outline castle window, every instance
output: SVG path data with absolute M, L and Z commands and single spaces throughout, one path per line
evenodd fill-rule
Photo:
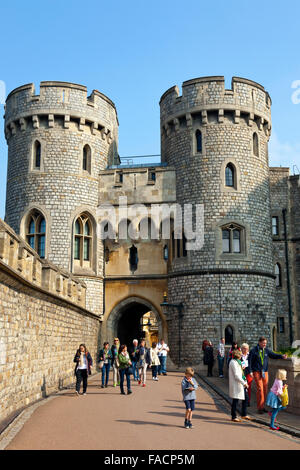
M 229 163 L 228 163 L 225 170 L 225 185 L 228 187 L 235 187 L 235 169 L 233 164 Z
M 202 134 L 200 130 L 196 130 L 195 136 L 196 140 L 196 149 L 197 153 L 202 153 Z
M 259 156 L 259 149 L 258 136 L 256 132 L 254 132 L 253 135 L 253 153 L 255 156 Z
M 89 145 L 87 143 L 83 148 L 82 168 L 86 172 L 91 173 L 91 149 Z
M 222 228 L 222 249 L 223 253 L 241 253 L 242 251 L 242 237 L 243 229 L 233 224 L 229 224 L 231 225 Z
M 280 333 L 284 333 L 285 331 L 285 326 L 284 317 L 279 317 L 277 318 L 278 326 L 278 332 Z
M 148 171 L 148 182 L 151 183 L 155 183 L 156 179 L 156 174 L 155 169 L 150 168 Z
M 36 251 L 41 258 L 45 258 L 45 250 L 46 228 L 46 224 L 44 216 L 38 211 L 33 211 L 29 216 L 27 221 L 26 240 L 29 245 Z
M 124 184 L 123 183 L 123 172 L 121 171 L 116 171 L 115 176 L 115 184 L 120 185 Z
M 130 270 L 132 273 L 137 270 L 138 262 L 138 257 L 137 248 L 133 245 L 132 245 L 129 250 L 129 260 Z
M 184 232 L 183 231 L 182 245 L 183 249 L 182 247 L 182 256 L 185 257 L 187 256 L 186 242 L 187 242 Z
M 279 220 L 277 216 L 273 216 L 272 219 L 272 235 L 275 236 L 279 235 Z
M 276 287 L 281 287 L 282 285 L 282 280 L 281 267 L 279 263 L 278 262 L 275 266 L 275 274 L 276 278 L 275 279 L 275 283 Z
M 74 259 L 77 263 L 75 265 L 83 267 L 90 267 L 90 263 L 92 258 L 92 227 L 91 223 L 89 219 L 86 215 L 82 215 L 76 219 L 74 226 Z
M 41 168 L 41 144 L 37 139 L 34 143 L 33 148 L 33 157 L 32 162 L 33 169 L 38 170 L 42 169 Z
M 157 239 L 159 238 L 159 234 L 155 224 L 154 223 L 150 217 L 146 218 L 148 217 L 142 219 L 139 225 L 140 237 L 142 239 L 146 240 Z

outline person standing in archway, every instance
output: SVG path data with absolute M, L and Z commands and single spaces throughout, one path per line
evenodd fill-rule
M 137 367 L 138 359 L 139 361 L 138 344 L 138 340 L 134 338 L 132 347 L 129 350 L 129 352 L 132 364 L 133 376 L 133 377 L 135 381 L 139 380 L 139 371 Z
M 118 358 L 119 364 L 120 384 L 121 394 L 125 396 L 124 385 L 124 379 L 126 375 L 127 387 L 127 393 L 128 395 L 132 393 L 132 391 L 130 385 L 130 366 L 132 365 L 126 345 L 121 345 L 119 349 Z
M 167 361 L 167 357 L 168 353 L 170 350 L 168 346 L 164 341 L 165 340 L 161 339 L 160 342 L 157 347 L 159 360 L 160 360 L 160 365 L 158 368 L 158 373 L 159 375 L 163 374 L 165 376 L 167 375 L 167 371 L 166 367 Z
M 114 338 L 114 342 L 111 348 L 112 357 L 113 377 L 113 387 L 115 387 L 120 384 L 119 367 L 118 355 L 120 344 L 119 340 L 118 338 Z

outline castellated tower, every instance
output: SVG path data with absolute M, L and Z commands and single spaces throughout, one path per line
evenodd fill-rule
M 177 85 L 165 92 L 160 101 L 161 113 L 161 146 L 162 160 L 176 168 L 176 187 L 177 201 L 183 208 L 184 203 L 204 204 L 205 241 L 202 250 L 186 251 L 179 247 L 168 275 L 168 303 L 183 303 L 184 307 L 181 332 L 177 310 L 170 308 L 169 341 L 175 361 L 178 354 L 179 333 L 182 340 L 182 355 L 187 363 L 199 364 L 202 343 L 204 339 L 211 340 L 216 348 L 221 336 L 226 336 L 227 345 L 233 339 L 239 342 L 245 341 L 252 345 L 256 344 L 259 336 L 263 334 L 272 342 L 273 329 L 276 325 L 274 271 L 271 245 L 268 146 L 271 128 L 271 99 L 262 86 L 250 80 L 233 77 L 231 89 L 226 91 L 222 75 L 194 79 L 183 83 L 181 97 Z
M 7 98 L 5 112 L 5 132 L 8 145 L 8 163 L 6 209 L 5 221 L 30 244 L 39 254 L 59 266 L 76 274 L 87 283 L 87 308 L 102 315 L 103 293 L 103 244 L 97 239 L 96 226 L 96 210 L 98 203 L 99 172 L 114 162 L 118 144 L 118 120 L 115 106 L 108 98 L 95 89 L 88 98 L 86 86 L 62 82 L 40 82 L 40 95 L 35 95 L 34 84 L 24 85 L 12 91 Z

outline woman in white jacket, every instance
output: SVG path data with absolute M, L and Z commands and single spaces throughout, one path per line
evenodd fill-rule
M 152 379 L 156 381 L 158 381 L 157 375 L 159 364 L 160 366 L 160 361 L 157 352 L 157 343 L 155 342 L 153 342 L 150 351 L 151 364 L 152 374 Z
M 233 399 L 231 411 L 232 421 L 237 422 L 241 421 L 237 416 L 236 411 L 238 400 L 242 400 L 242 409 L 241 418 L 250 420 L 251 419 L 247 414 L 246 410 L 247 406 L 247 392 L 248 384 L 243 372 L 241 361 L 240 361 L 242 354 L 240 350 L 233 350 L 233 357 L 229 365 L 229 396 Z

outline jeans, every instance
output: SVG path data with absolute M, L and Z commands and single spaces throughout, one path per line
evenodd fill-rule
M 87 389 L 87 378 L 88 376 L 87 369 L 77 369 L 76 372 L 76 379 L 77 377 L 76 384 L 76 390 L 79 394 L 81 383 L 82 381 L 83 383 L 83 393 L 85 393 Z
M 223 373 L 224 363 L 225 358 L 223 357 L 218 356 L 218 364 L 219 372 L 219 376 L 224 375 Z
M 113 364 L 113 384 L 116 385 L 119 380 L 119 371 L 118 366 L 117 368 L 115 361 Z
M 134 380 L 139 380 L 139 373 L 137 367 L 137 361 L 132 361 L 132 365 L 133 375 Z
M 152 368 L 152 377 L 155 378 L 157 377 L 158 367 L 158 365 L 152 365 L 151 370 Z
M 130 376 L 128 368 L 124 368 L 126 369 L 119 369 L 120 379 L 120 385 L 121 393 L 124 393 L 124 376 L 126 375 L 127 386 L 127 390 L 130 390 Z
M 102 370 L 102 384 L 103 386 L 108 384 L 109 375 L 110 367 L 110 363 L 106 364 L 104 364 Z
M 243 416 L 243 417 L 247 415 L 248 394 L 246 389 L 244 390 L 245 394 L 245 399 L 241 400 L 242 402 L 242 409 L 241 416 Z M 239 400 L 237 399 L 233 399 L 231 411 L 232 419 L 234 419 L 237 417 L 236 412 L 237 404 Z
M 166 369 L 167 356 L 159 356 L 160 364 L 158 367 L 158 372 L 159 374 L 163 373 L 163 374 L 167 372 Z
M 211 361 L 208 365 L 208 370 L 207 375 L 208 377 L 212 377 L 213 376 L 213 372 L 211 371 L 213 371 L 213 367 L 214 363 L 212 362 Z
M 286 407 L 283 407 L 281 404 L 278 408 L 274 408 L 272 409 L 271 420 L 270 427 L 274 428 L 275 427 L 274 422 L 275 424 L 275 420 L 277 415 L 280 410 L 286 409 Z

